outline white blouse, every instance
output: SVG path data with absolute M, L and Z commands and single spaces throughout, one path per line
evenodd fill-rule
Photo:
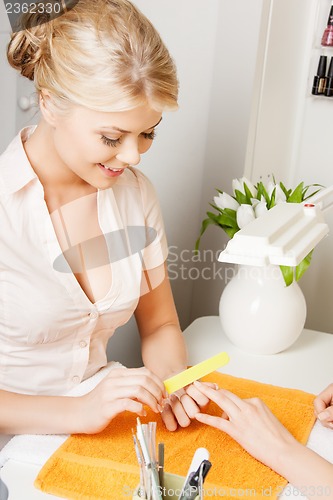
M 28 160 L 23 144 L 33 129 L 29 127 L 22 130 L 0 157 L 0 389 L 29 394 L 44 394 L 53 395 L 65 393 L 106 365 L 106 345 L 116 328 L 127 322 L 135 310 L 141 293 L 143 269 L 152 269 L 162 264 L 167 256 L 167 246 L 160 209 L 153 186 L 138 169 L 127 168 L 112 188 L 98 191 L 97 196 L 98 221 L 106 243 L 112 275 L 111 287 L 104 297 L 92 304 L 82 289 L 67 262 L 66 252 L 78 251 L 74 241 L 68 240 L 68 249 L 62 252 L 44 198 L 43 188 Z M 92 266 L 106 264 L 104 255 L 98 264 L 98 256 L 93 256 Z M 91 240 L 85 241 L 87 253 Z

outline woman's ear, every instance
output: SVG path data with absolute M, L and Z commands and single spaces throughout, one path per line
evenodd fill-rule
M 40 111 L 43 117 L 48 124 L 52 126 L 55 126 L 56 122 L 56 115 L 54 105 L 52 101 L 52 98 L 48 90 L 43 90 L 40 92 L 39 99 L 39 103 Z

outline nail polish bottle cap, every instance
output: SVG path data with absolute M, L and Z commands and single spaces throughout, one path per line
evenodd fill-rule
M 333 4 L 330 9 L 330 12 L 328 17 L 327 26 L 333 26 Z
M 333 78 L 333 57 L 331 57 L 328 71 L 327 76 L 331 78 Z
M 332 97 L 333 95 L 333 57 L 331 57 L 327 77 L 327 82 L 325 90 L 325 92 L 324 92 L 327 97 Z
M 327 60 L 327 56 L 325 56 L 321 55 L 319 61 L 317 73 L 317 76 L 321 77 L 325 77 L 326 75 Z

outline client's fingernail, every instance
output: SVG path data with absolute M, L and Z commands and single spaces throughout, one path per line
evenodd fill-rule
M 318 414 L 318 419 L 322 421 L 327 419 L 330 418 L 330 412 L 329 412 L 325 410 L 325 411 L 322 412 Z
M 199 386 L 199 387 L 203 384 L 198 380 L 197 380 L 193 382 L 193 384 Z
M 166 398 L 162 399 L 162 401 L 160 405 L 157 406 L 160 406 L 161 410 L 163 411 L 166 405 L 170 403 L 169 398 Z
M 163 406 L 159 404 L 157 404 L 158 411 L 161 413 L 162 413 L 164 405 Z
M 219 388 L 218 384 L 215 383 L 214 386 L 215 390 L 218 390 Z

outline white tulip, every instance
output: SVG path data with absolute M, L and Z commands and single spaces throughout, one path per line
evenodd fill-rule
M 272 194 L 273 191 L 276 186 L 276 184 L 272 181 L 270 180 L 267 185 L 266 190 L 270 198 L 271 198 Z
M 266 201 L 264 200 L 262 201 L 260 201 L 254 208 L 255 217 L 257 218 L 261 215 L 265 213 L 268 209 L 267 208 Z
M 214 196 L 214 201 L 216 206 L 223 210 L 223 209 L 228 208 L 236 211 L 238 209 L 239 205 L 239 204 L 233 197 L 228 194 L 224 192 L 223 193 L 219 193 L 219 196 Z
M 267 192 L 270 198 L 271 198 L 272 194 L 275 188 L 275 203 L 284 202 L 286 201 L 286 196 L 279 184 L 275 184 L 271 181 L 269 181 L 267 188 Z
M 275 200 L 276 203 L 282 202 L 286 202 L 286 196 L 282 189 L 281 189 L 280 185 L 276 185 Z
M 237 210 L 236 216 L 236 220 L 239 227 L 241 229 L 249 223 L 253 221 L 255 218 L 255 213 L 251 205 L 247 204 L 241 204 Z
M 243 177 L 239 179 L 233 179 L 232 184 L 234 194 L 236 189 L 242 193 L 245 194 L 244 182 L 246 184 L 252 195 L 254 197 L 257 191 L 255 187 L 251 181 L 245 177 Z
M 256 198 L 251 198 L 250 200 L 253 208 L 261 201 Z

